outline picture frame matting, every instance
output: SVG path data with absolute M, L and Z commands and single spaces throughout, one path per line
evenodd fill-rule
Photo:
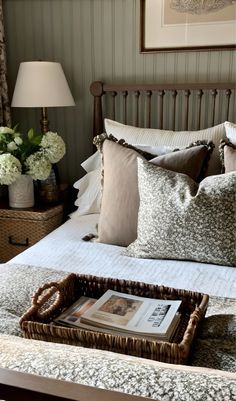
M 236 49 L 236 1 L 225 0 L 225 6 L 220 9 L 211 10 L 212 4 L 211 0 L 207 9 L 207 0 L 197 2 L 199 9 L 193 9 L 191 5 L 196 3 L 189 0 L 189 8 L 186 1 L 176 0 L 140 0 L 140 49 L 141 53 L 157 52 L 162 51 L 200 51 Z M 206 8 L 200 8 L 204 3 Z

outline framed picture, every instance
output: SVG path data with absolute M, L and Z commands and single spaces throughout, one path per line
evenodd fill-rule
M 140 11 L 141 27 L 140 31 L 141 53 L 164 51 L 186 51 L 209 50 L 236 49 L 236 0 L 158 0 L 140 0 Z

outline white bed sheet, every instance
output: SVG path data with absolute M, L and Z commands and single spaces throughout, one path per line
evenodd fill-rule
M 98 215 L 94 215 L 79 216 L 69 220 L 36 244 L 9 261 L 8 263 L 26 264 L 44 267 L 71 272 L 84 273 L 99 276 L 138 281 L 202 292 L 218 296 L 236 298 L 236 268 L 231 267 L 185 261 L 141 259 L 127 257 L 122 255 L 123 248 L 121 247 L 93 242 L 85 242 L 80 239 L 85 235 L 96 232 L 96 224 L 98 220 Z

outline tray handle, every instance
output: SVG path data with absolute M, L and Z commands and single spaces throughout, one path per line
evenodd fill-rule
M 36 307 L 37 311 L 37 314 L 39 318 L 45 318 L 50 315 L 58 309 L 62 303 L 64 298 L 64 296 L 60 283 L 56 282 L 50 282 L 52 283 L 47 283 L 38 289 L 34 295 L 32 301 L 32 306 Z M 56 292 L 57 294 L 55 301 L 45 309 L 41 311 L 40 310 L 41 306 L 43 306 Z
M 33 296 L 32 300 L 32 304 L 30 308 L 20 319 L 20 325 L 25 321 L 29 320 L 40 321 L 44 321 L 47 319 L 51 319 L 54 314 L 59 314 L 61 307 L 64 303 L 67 296 L 66 289 L 70 292 L 71 289 L 69 284 L 73 283 L 76 275 L 72 273 L 63 281 L 58 281 L 60 282 L 52 281 L 51 283 L 47 283 L 40 287 Z M 56 298 L 52 304 L 42 310 L 41 309 L 45 304 L 57 292 Z

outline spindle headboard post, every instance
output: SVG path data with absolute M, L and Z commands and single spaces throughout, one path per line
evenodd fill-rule
M 90 87 L 90 91 L 94 98 L 94 102 L 93 121 L 93 136 L 95 136 L 98 134 L 103 132 L 103 119 L 102 104 L 103 86 L 102 82 L 98 81 L 94 81 L 91 85 Z
M 234 122 L 236 121 L 236 82 L 206 83 L 173 83 L 169 84 L 153 83 L 112 83 L 107 84 L 100 81 L 94 81 L 90 87 L 90 91 L 94 98 L 94 109 L 93 132 L 94 137 L 104 131 L 103 118 L 117 119 L 120 123 L 137 126 L 143 126 L 144 122 L 146 127 L 175 130 L 197 130 L 221 123 L 227 120 Z M 132 97 L 132 105 L 129 110 L 129 101 Z M 129 114 L 132 114 L 132 121 L 129 121 Z M 105 97 L 111 100 L 105 102 Z M 110 114 L 106 115 L 109 108 Z M 108 107 L 109 101 L 111 105 Z M 118 116 L 123 118 L 115 118 Z

